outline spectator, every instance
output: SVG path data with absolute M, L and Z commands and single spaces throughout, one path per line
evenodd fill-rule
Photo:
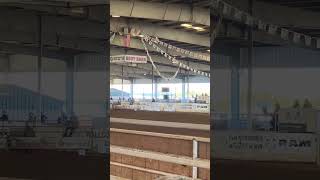
M 8 113 L 7 115 L 6 111 L 2 111 L 2 116 L 0 118 L 2 121 L 8 121 Z
M 303 109 L 304 108 L 312 108 L 313 107 L 310 101 L 306 98 L 304 101 Z
M 294 102 L 293 106 L 292 107 L 296 109 L 299 109 L 300 108 L 300 104 L 298 100 L 296 99 Z
M 35 133 L 32 127 L 31 128 L 28 121 L 27 121 L 25 126 L 24 135 L 26 137 L 34 137 L 35 135 Z
M 73 133 L 74 129 L 76 129 L 78 126 L 79 125 L 77 116 L 73 113 L 72 114 L 70 118 L 70 120 L 66 121 L 65 126 L 65 131 L 64 136 L 67 137 L 71 137 Z
M 47 116 L 43 113 L 41 113 L 41 123 L 45 123 L 47 120 Z

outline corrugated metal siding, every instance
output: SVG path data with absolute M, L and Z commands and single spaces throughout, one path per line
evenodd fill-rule
M 253 55 L 254 59 L 253 60 L 253 66 L 260 68 L 294 68 L 315 67 L 320 67 L 320 51 L 318 51 L 307 49 L 295 47 L 255 47 Z M 213 55 L 214 67 L 217 68 L 230 68 L 231 57 L 220 55 Z M 242 47 L 239 59 L 241 59 L 240 66 L 246 68 L 247 62 L 247 49 Z
M 298 67 L 296 68 L 309 67 L 320 67 L 320 52 L 301 48 L 291 47 L 258 47 L 260 48 L 255 48 L 254 55 L 254 66 L 259 67 L 286 67 L 291 68 Z
M 0 95 L 0 110 L 4 110 L 8 112 L 10 119 L 19 120 L 25 120 L 28 116 L 28 112 L 36 112 L 38 105 L 38 98 L 37 93 L 30 90 L 11 85 L 10 86 L 0 85 L 1 92 Z M 47 96 L 42 97 L 43 102 L 42 104 L 43 112 L 51 119 L 56 119 L 58 115 L 63 109 L 64 102 Z
M 107 57 L 102 55 L 96 54 L 80 54 L 75 57 L 75 69 L 78 71 L 106 71 L 107 67 Z
M 227 56 L 219 54 L 212 54 L 211 57 L 211 62 L 212 60 L 214 64 L 214 68 L 226 68 L 230 67 L 231 57 L 229 56 Z

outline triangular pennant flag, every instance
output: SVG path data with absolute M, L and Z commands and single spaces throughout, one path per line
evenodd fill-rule
M 305 35 L 304 38 L 305 36 L 305 43 L 307 46 L 311 46 L 311 42 L 312 38 L 309 36 Z
M 288 40 L 289 38 L 289 31 L 287 29 L 281 28 L 281 38 L 285 40 Z
M 248 25 L 252 25 L 253 23 L 253 17 L 248 14 L 246 14 L 246 22 L 244 22 Z
M 228 16 L 231 12 L 231 7 L 226 3 L 222 4 L 224 5 L 223 8 L 223 14 Z
M 318 38 L 316 39 L 317 45 L 317 49 L 320 49 L 320 39 Z
M 260 20 L 258 22 L 258 29 L 261 30 L 265 31 L 266 29 L 266 24 Z
M 268 29 L 268 33 L 269 33 L 274 35 L 276 32 L 278 28 L 278 26 L 276 25 L 272 25 L 270 24 Z
M 293 42 L 298 43 L 300 43 L 301 35 L 300 33 L 294 32 L 293 37 Z
M 240 10 L 236 9 L 235 8 L 235 12 L 234 16 L 237 20 L 241 20 L 243 14 Z

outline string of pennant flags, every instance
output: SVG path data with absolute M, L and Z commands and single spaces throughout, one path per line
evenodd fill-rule
M 199 53 L 194 52 L 180 48 L 174 46 L 167 43 L 161 41 L 156 37 L 151 37 L 149 35 L 145 35 L 145 34 L 141 36 L 141 40 L 146 52 L 149 59 L 157 74 L 164 79 L 168 81 L 175 79 L 181 68 L 185 69 L 194 73 L 203 76 L 211 78 L 210 77 L 210 73 L 205 72 L 198 70 L 195 68 L 189 66 L 176 59 L 176 57 L 170 55 L 165 51 L 161 48 L 160 49 L 159 45 L 168 48 L 166 49 L 171 49 L 177 51 L 175 52 L 187 55 L 192 58 L 198 58 L 210 61 L 210 56 L 203 55 Z M 150 55 L 146 45 L 145 42 L 146 42 L 153 48 L 162 55 L 169 60 L 170 60 L 173 65 L 178 65 L 178 69 L 177 70 L 172 77 L 167 77 L 163 76 L 153 61 L 151 56 Z M 116 33 L 112 33 L 112 34 L 109 40 L 111 44 L 116 35 Z
M 151 55 L 150 57 L 149 51 L 144 40 L 144 38 L 141 38 L 141 41 L 143 45 L 149 59 L 154 69 L 159 76 L 164 79 L 168 81 L 175 79 L 178 74 L 179 70 L 180 72 L 181 64 L 179 64 L 179 66 L 177 70 L 174 74 L 173 76 L 169 77 L 167 77 L 163 75 L 162 74 L 158 68 L 155 64 L 154 61 L 153 62 Z M 171 62 L 175 64 L 177 63 L 174 59 L 170 59 L 173 61 Z
M 252 16 L 248 13 L 238 9 L 227 3 L 222 0 L 212 0 L 212 7 L 223 15 L 223 16 L 233 18 L 233 19 L 252 27 L 254 27 L 261 31 L 263 31 L 269 34 L 274 35 L 279 35 L 282 39 L 286 41 L 293 42 L 294 44 L 301 45 L 311 48 L 319 49 L 320 47 L 320 39 L 315 37 L 312 37 L 308 35 L 290 30 L 290 29 L 279 26 L 274 24 L 268 23 L 265 22 L 260 19 L 256 18 Z
M 166 58 L 168 59 L 175 65 L 179 64 L 179 67 L 183 67 L 181 68 L 186 69 L 196 74 L 201 75 L 206 77 L 210 77 L 210 73 L 204 72 L 191 67 L 185 64 L 178 60 L 174 57 L 170 55 L 162 49 L 157 45 L 156 41 L 158 41 L 157 38 L 154 38 L 147 35 L 143 35 L 142 40 L 143 40 L 149 43 L 149 45 L 155 49 L 158 52 Z
M 172 50 L 182 55 L 192 58 L 197 59 L 201 59 L 206 61 L 210 61 L 210 54 L 209 56 L 202 53 L 198 53 L 193 51 L 191 51 L 181 48 L 174 46 L 165 42 L 159 40 L 159 38 L 155 37 L 157 38 L 151 38 L 152 41 L 157 44 L 165 48 L 165 49 Z

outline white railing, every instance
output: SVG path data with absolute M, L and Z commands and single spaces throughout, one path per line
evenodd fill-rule
M 176 112 L 194 112 L 205 113 L 209 113 L 210 109 L 210 105 L 209 104 L 189 103 L 169 103 L 149 102 L 140 102 L 132 104 L 128 102 L 121 102 L 121 104 L 119 105 L 111 105 L 110 108 L 119 109 L 129 109 L 133 110 L 152 111 L 157 111 Z

